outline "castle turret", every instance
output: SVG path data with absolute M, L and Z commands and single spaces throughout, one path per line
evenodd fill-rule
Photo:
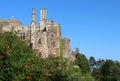
M 40 20 L 44 20 L 44 22 L 47 18 L 47 9 L 46 8 L 42 8 L 40 12 L 41 12 L 41 14 L 40 18 L 41 16 Z
M 79 48 L 76 48 L 75 53 L 78 54 L 79 52 Z
M 43 31 L 46 27 L 47 14 L 47 9 L 46 8 L 42 8 L 40 11 L 40 31 Z
M 34 48 L 34 34 L 36 30 L 36 11 L 33 7 L 32 12 L 32 21 L 30 27 L 30 39 L 31 47 Z
M 36 10 L 34 9 L 32 9 L 32 16 L 31 29 L 31 34 L 33 34 L 35 32 L 36 28 Z
M 32 11 L 32 22 L 36 22 L 36 10 L 34 8 Z
M 65 58 L 70 58 L 71 51 L 70 44 L 70 39 L 68 38 L 64 38 L 62 41 L 64 54 Z

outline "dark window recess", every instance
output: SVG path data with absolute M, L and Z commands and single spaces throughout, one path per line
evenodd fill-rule
M 23 33 L 23 41 L 25 38 L 25 33 Z
M 33 47 L 33 43 L 30 43 L 29 47 L 32 48 Z
M 23 40 L 25 39 L 25 33 L 23 32 L 21 33 L 20 34 L 20 39 Z
M 46 32 L 46 26 L 42 31 L 42 32 Z
M 52 33 L 51 38 L 54 38 L 54 34 L 53 35 Z
M 38 44 L 41 44 L 41 39 L 39 39 L 38 42 Z
M 20 38 L 22 41 L 22 33 L 20 33 Z

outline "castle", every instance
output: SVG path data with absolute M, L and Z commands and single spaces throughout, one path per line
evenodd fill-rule
M 14 31 L 18 32 L 18 36 L 19 36 L 21 40 L 25 40 L 29 44 L 31 48 L 37 51 L 37 56 L 41 57 L 42 58 L 46 58 L 50 55 L 57 57 L 60 55 L 60 41 L 62 41 L 63 54 L 65 58 L 70 59 L 68 58 L 73 59 L 75 59 L 75 57 L 71 50 L 70 45 L 70 39 L 68 38 L 62 38 L 61 31 L 61 29 L 60 24 L 54 23 L 54 21 L 52 20 L 48 20 L 47 17 L 47 10 L 46 8 L 42 8 L 40 11 L 40 19 L 39 24 L 37 24 L 36 19 L 36 10 L 34 9 L 32 9 L 32 20 L 30 25 L 28 26 L 22 26 L 22 25 L 21 21 L 17 20 L 16 21 L 12 15 L 12 18 L 10 20 L 6 19 L 0 19 L 0 31 L 4 32 L 7 31 Z

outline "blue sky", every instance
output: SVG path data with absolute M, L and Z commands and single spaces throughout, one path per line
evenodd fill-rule
M 102 59 L 109 59 L 118 60 L 120 61 L 120 16 L 120 0 L 0 0 L 0 18 L 6 18 L 10 19 L 13 14 L 17 20 L 18 19 L 21 20 L 23 25 L 29 25 L 31 21 L 31 16 L 32 8 L 36 8 L 37 14 L 37 22 L 39 22 L 40 16 L 40 8 L 47 8 L 48 13 L 47 14 L 47 18 L 50 19 L 54 20 L 54 22 L 59 23 L 61 24 L 62 30 L 62 36 L 65 37 L 69 37 L 71 40 L 71 48 L 73 51 L 77 47 L 79 48 L 81 53 L 85 54 L 87 57 L 88 59 L 90 56 L 94 56 L 96 60 L 97 59 L 101 58 Z

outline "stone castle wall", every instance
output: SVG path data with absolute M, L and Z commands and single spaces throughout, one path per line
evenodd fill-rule
M 11 30 L 17 31 L 21 31 L 22 30 L 22 26 L 20 21 L 12 19 L 10 20 L 5 20 L 7 19 L 3 20 L 0 20 L 0 27 L 2 31 L 13 31 Z
M 10 20 L 6 20 L 0 19 L 0 31 L 13 31 L 13 30 L 18 32 L 18 36 L 23 40 L 26 40 L 28 44 L 29 44 L 32 49 L 36 50 L 37 54 L 37 56 L 44 58 L 46 58 L 50 55 L 57 57 L 59 56 L 60 52 L 60 47 L 59 49 L 60 45 L 59 46 L 61 38 L 63 41 L 62 40 L 64 56 L 66 58 L 70 58 L 75 57 L 72 54 L 70 46 L 70 39 L 68 38 L 66 38 L 62 39 L 61 31 L 61 29 L 60 24 L 54 23 L 54 21 L 52 20 L 48 20 L 47 17 L 47 11 L 44 7 L 42 10 L 41 8 L 40 14 L 41 12 L 40 17 L 41 17 L 39 23 L 40 21 L 39 25 L 37 24 L 36 19 L 36 11 L 34 8 L 32 11 L 32 20 L 30 26 L 26 26 L 22 27 L 22 23 L 20 21 L 16 20 L 13 19 L 13 18 Z

